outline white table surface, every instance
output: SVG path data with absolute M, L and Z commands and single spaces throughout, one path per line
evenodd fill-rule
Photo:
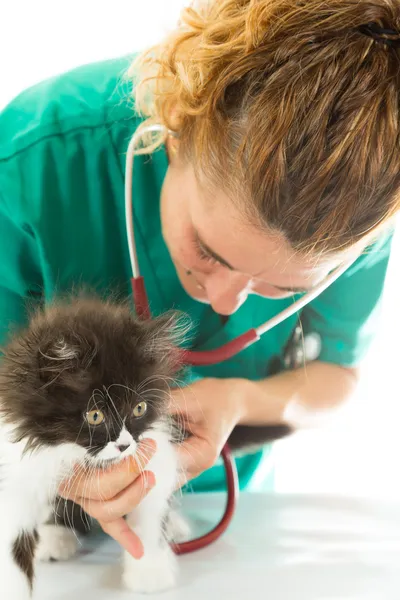
M 175 590 L 151 597 L 166 600 L 223 600 L 226 596 L 230 600 L 400 600 L 400 503 L 329 497 L 242 494 L 238 510 L 229 530 L 221 539 L 208 548 L 179 558 L 180 571 L 179 585 Z M 119 589 L 118 578 L 119 549 L 112 540 L 97 534 L 86 542 L 79 557 L 66 563 L 43 564 L 38 567 L 35 600 L 128 600 L 133 594 Z M 196 531 L 201 532 L 211 528 L 221 513 L 224 503 L 224 496 L 208 495 L 185 497 L 183 512 L 193 520 Z

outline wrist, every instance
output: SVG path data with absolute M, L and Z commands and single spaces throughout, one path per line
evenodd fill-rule
M 240 424 L 247 425 L 267 425 L 286 424 L 296 429 L 314 426 L 323 421 L 333 412 L 337 410 L 354 392 L 356 379 L 354 370 L 350 370 L 339 366 L 316 361 L 309 364 L 306 369 L 289 370 L 259 381 L 244 381 L 238 386 L 243 397 Z
M 254 426 L 263 425 L 274 425 L 286 422 L 285 415 L 288 404 L 292 398 L 285 394 L 277 393 L 279 391 L 272 385 L 270 390 L 267 380 L 256 381 L 246 380 L 241 380 L 239 387 L 242 398 L 241 407 L 241 416 L 238 424 Z
M 252 401 L 250 398 L 254 395 L 255 391 L 252 386 L 253 382 L 244 378 L 223 378 L 219 379 L 208 378 L 213 380 L 213 386 L 218 392 L 218 396 L 225 399 L 229 406 L 231 414 L 234 416 L 234 420 L 239 424 L 244 423 L 248 417 L 251 409 Z

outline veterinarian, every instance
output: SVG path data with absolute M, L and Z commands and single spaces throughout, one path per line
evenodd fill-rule
M 9 329 L 27 322 L 27 305 L 50 302 L 54 295 L 84 283 L 104 294 L 115 289 L 128 296 L 130 272 L 124 213 L 124 175 L 126 150 L 132 134 L 145 123 L 162 123 L 175 135 L 144 141 L 147 153 L 136 156 L 132 191 L 139 258 L 154 315 L 175 308 L 188 313 L 196 326 L 193 344 L 198 349 L 213 348 L 280 312 L 344 261 L 357 256 L 353 266 L 313 302 L 298 315 L 288 319 L 229 362 L 190 371 L 185 390 L 173 393 L 171 410 L 184 412 L 195 435 L 180 450 L 193 491 L 212 491 L 224 488 L 224 473 L 216 457 L 236 424 L 286 424 L 300 428 L 346 403 L 356 387 L 360 365 L 375 332 L 390 251 L 392 220 L 400 204 L 400 8 L 398 0 L 310 0 L 306 3 L 295 0 L 214 0 L 185 11 L 173 35 L 137 59 L 124 79 L 133 56 L 87 65 L 34 86 L 14 99 L 0 115 L 0 288 L 1 342 L 5 342 Z M 83 486 L 79 473 L 69 495 L 101 522 L 105 530 L 136 556 L 141 554 L 140 542 L 127 530 L 121 517 L 138 504 L 146 490 L 157 484 L 151 474 L 141 475 L 133 462 L 130 471 L 120 466 Z M 242 489 L 269 485 L 269 448 L 236 459 Z M 302 346 L 287 346 L 290 340 L 313 340 L 313 360 L 303 369 L 307 355 L 293 361 Z

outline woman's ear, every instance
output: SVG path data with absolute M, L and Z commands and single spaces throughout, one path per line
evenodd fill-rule
M 175 161 L 179 151 L 179 139 L 174 136 L 170 134 L 167 138 L 166 143 L 167 152 L 169 160 L 170 165 L 171 164 Z

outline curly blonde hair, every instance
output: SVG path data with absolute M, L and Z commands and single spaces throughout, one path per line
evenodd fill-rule
M 349 247 L 392 217 L 398 211 L 400 200 L 400 0 L 201 0 L 182 12 L 179 26 L 162 43 L 142 53 L 134 63 L 136 109 L 149 121 L 158 122 L 179 133 L 179 151 L 183 159 L 190 161 L 206 181 L 229 192 L 241 205 L 252 222 L 284 234 L 294 249 L 301 252 L 329 253 Z

